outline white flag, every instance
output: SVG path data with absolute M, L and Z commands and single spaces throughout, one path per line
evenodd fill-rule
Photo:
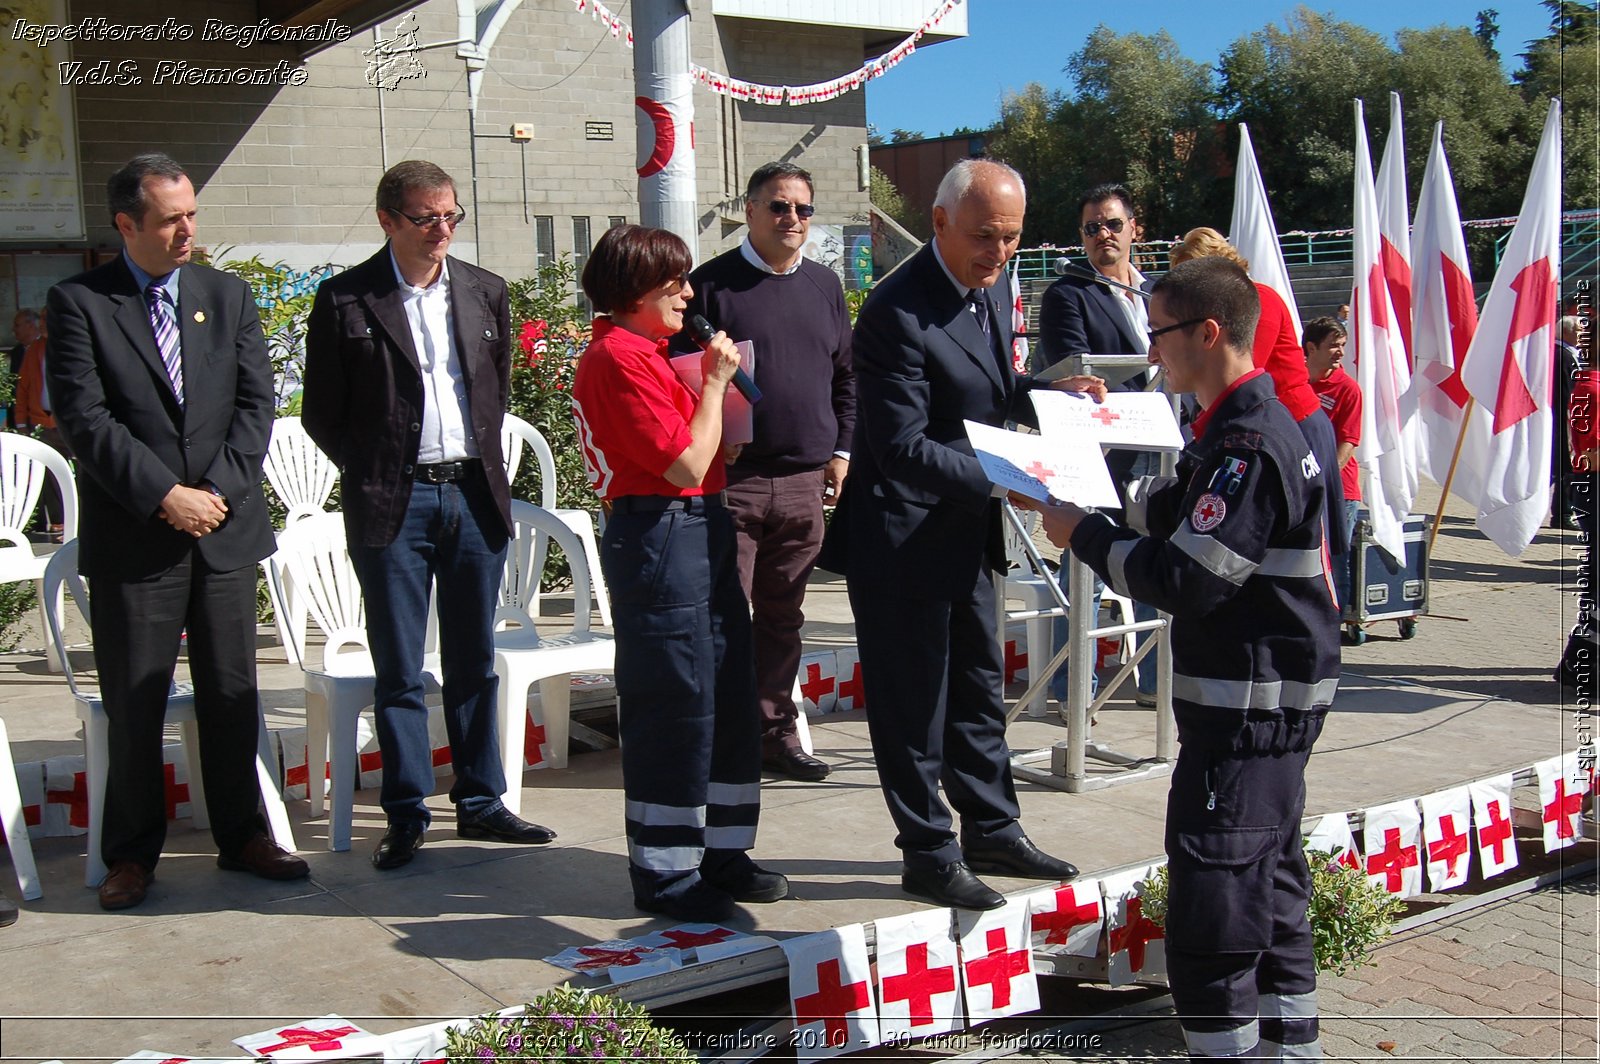
M 1040 1006 L 1039 989 L 1031 952 L 1029 907 L 1026 898 L 1015 898 L 999 909 L 981 912 L 957 911 L 965 1005 L 970 1022 L 974 1024 L 1001 1017 L 1036 1011 Z
M 1014 369 L 1020 373 L 1026 373 L 1029 362 L 1030 345 L 1027 336 L 1028 331 L 1025 306 L 1022 295 L 1019 276 L 1020 260 L 1014 259 L 1010 272 L 1010 292 L 1012 303 L 1013 348 L 1012 355 Z
M 1377 178 L 1377 204 L 1381 237 L 1380 255 L 1384 266 L 1385 277 L 1408 366 L 1412 365 L 1412 250 L 1400 95 L 1396 92 L 1390 92 L 1391 122 Z
M 1461 379 L 1477 403 L 1492 412 L 1492 433 L 1477 521 L 1479 529 L 1512 557 L 1522 553 L 1541 525 L 1549 507 L 1553 420 L 1552 415 L 1553 358 L 1560 263 L 1561 132 L 1559 99 L 1552 99 L 1521 210 L 1485 303 L 1479 326 L 1468 351 Z
M 1369 881 L 1402 898 L 1414 896 L 1422 891 L 1421 854 L 1421 819 L 1415 800 L 1408 799 L 1368 809 L 1364 817 L 1363 837 L 1365 852 L 1365 868 Z
M 1483 877 L 1487 879 L 1517 867 L 1519 863 L 1512 819 L 1511 795 L 1514 778 L 1509 773 L 1472 783 L 1468 785 L 1473 808 L 1474 829 Z
M 781 941 L 789 966 L 789 990 L 796 1042 L 796 1057 L 801 1064 L 874 1046 L 880 1042 L 876 1003 L 873 995 L 871 970 L 862 925 L 854 924 Z
M 910 1039 L 949 1032 L 964 1026 L 958 948 L 952 933 L 952 914 L 950 909 L 920 909 L 914 912 L 875 920 L 880 1037 L 890 1045 L 905 1045 Z
M 1361 100 L 1355 100 L 1356 158 L 1354 197 L 1354 281 L 1350 341 L 1357 369 L 1357 380 L 1363 399 L 1361 438 L 1357 448 L 1357 460 L 1366 478 L 1364 496 L 1372 523 L 1374 541 L 1394 559 L 1404 560 L 1404 518 L 1410 513 L 1417 486 L 1414 434 L 1411 420 L 1405 417 L 1401 402 L 1409 386 L 1409 373 L 1382 263 L 1380 223 Z
M 1443 121 L 1436 123 L 1420 195 L 1414 237 L 1413 375 L 1408 409 L 1416 410 L 1419 468 L 1440 486 L 1448 480 L 1469 397 L 1459 375 L 1479 319 L 1452 176 L 1443 146 Z M 1482 499 L 1484 469 L 1491 432 L 1492 412 L 1474 405 L 1451 485 L 1452 493 L 1476 508 Z
M 1472 844 L 1470 826 L 1470 799 L 1467 787 L 1462 786 L 1423 796 L 1420 800 L 1423 819 L 1424 862 L 1430 889 L 1438 891 L 1462 886 L 1468 879 Z
M 1583 799 L 1590 789 L 1587 771 L 1580 770 L 1577 751 L 1572 751 L 1537 763 L 1534 767 L 1538 782 L 1544 845 L 1547 853 L 1575 845 L 1582 835 Z
M 1304 334 L 1262 177 L 1258 168 L 1248 128 L 1241 122 L 1239 151 L 1235 180 L 1233 212 L 1230 224 L 1229 241 L 1250 264 L 1250 278 L 1277 291 L 1287 307 L 1296 339 Z

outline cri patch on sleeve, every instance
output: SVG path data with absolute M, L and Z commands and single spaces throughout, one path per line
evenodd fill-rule
M 1214 492 L 1207 492 L 1198 497 L 1189 522 L 1197 532 L 1208 532 L 1221 524 L 1226 515 L 1226 504 L 1222 496 Z

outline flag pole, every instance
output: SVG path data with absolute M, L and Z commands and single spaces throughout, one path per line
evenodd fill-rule
M 1469 394 L 1467 403 L 1464 409 L 1461 427 L 1455 446 L 1436 515 L 1429 537 L 1427 548 L 1427 556 L 1432 559 L 1434 547 L 1461 453 L 1474 409 L 1476 399 Z

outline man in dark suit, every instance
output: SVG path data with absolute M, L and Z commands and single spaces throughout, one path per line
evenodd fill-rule
M 973 873 L 1065 880 L 1078 874 L 1075 867 L 1038 850 L 1024 835 L 1009 767 L 993 574 L 1005 566 L 999 503 L 965 435 L 964 418 L 996 426 L 1009 418 L 1032 419 L 1025 393 L 1036 382 L 1018 377 L 1011 365 L 1010 299 L 1003 267 L 1019 245 L 1025 205 L 1023 182 L 1011 167 L 971 158 L 954 166 L 940 184 L 933 212 L 935 240 L 876 286 L 863 308 L 852 339 L 859 395 L 851 474 L 819 565 L 846 574 L 860 651 L 874 755 L 903 856 L 903 890 L 941 904 L 973 909 L 998 908 L 1004 900 Z M 1104 393 L 1096 378 L 1073 378 L 1054 385 Z M 938 792 L 940 780 L 961 819 L 960 840 Z
M 422 666 L 431 591 L 437 590 L 445 720 L 456 779 L 449 796 L 458 809 L 457 834 L 463 838 L 535 844 L 552 842 L 555 832 L 519 819 L 500 800 L 506 789 L 497 732 L 493 618 L 512 521 L 500 437 L 509 383 L 509 302 L 504 279 L 447 255 L 455 228 L 464 218 L 451 177 L 433 163 L 415 160 L 391 166 L 377 188 L 377 220 L 390 239 L 375 256 L 321 284 L 309 319 L 302 419 L 310 436 L 339 467 L 349 552 L 365 597 L 368 638 L 376 670 L 375 721 L 382 758 L 381 802 L 389 824 L 371 859 L 380 870 L 401 867 L 421 845 L 430 815 L 423 802 L 434 784 Z
M 260 711 L 254 658 L 256 564 L 274 549 L 260 483 L 275 408 L 272 373 L 253 296 L 245 282 L 192 262 L 197 198 L 189 178 L 172 158 L 154 153 L 135 157 L 108 181 L 108 208 L 125 244 L 122 256 L 53 287 L 48 294 L 46 374 L 57 421 L 78 462 L 81 513 L 78 568 L 91 582 L 94 650 L 109 727 L 109 767 L 102 823 L 102 854 L 109 871 L 98 892 L 101 907 L 120 910 L 143 902 L 164 842 L 166 822 L 161 746 L 166 703 L 184 630 L 196 699 L 205 794 L 221 867 L 279 880 L 307 876 L 306 862 L 280 849 L 265 835 L 255 766 Z

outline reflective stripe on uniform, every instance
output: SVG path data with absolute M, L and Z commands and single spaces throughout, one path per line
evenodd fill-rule
M 1316 994 L 1314 990 L 1303 995 L 1263 994 L 1259 999 L 1260 1028 L 1262 1032 L 1261 1054 L 1265 1060 L 1313 1060 L 1322 1058 L 1318 1026 Z
M 1319 1039 L 1309 1043 L 1294 1045 L 1283 1045 L 1264 1039 L 1259 1044 L 1256 1059 L 1266 1061 L 1307 1060 L 1323 1060 L 1323 1052 Z
M 1267 994 L 1261 995 L 1259 1001 L 1259 1011 L 1262 1018 L 1293 1019 L 1315 1018 L 1317 1014 L 1316 992 L 1295 995 Z
M 1338 681 L 1337 677 L 1324 679 L 1312 684 L 1290 680 L 1268 681 L 1228 680 L 1175 673 L 1172 678 L 1172 692 L 1174 697 L 1196 704 L 1244 710 L 1253 709 L 1308 709 L 1318 706 L 1330 705 L 1337 691 Z
M 1209 572 L 1235 585 L 1241 585 L 1258 569 L 1256 563 L 1238 554 L 1214 537 L 1202 535 L 1194 531 L 1187 521 L 1171 535 L 1170 543 L 1185 553 Z
M 707 785 L 707 804 L 725 806 L 758 805 L 760 801 L 760 781 L 742 784 L 719 783 L 713 781 Z
M 625 804 L 625 816 L 628 821 L 647 826 L 680 826 L 703 828 L 706 823 L 706 811 L 704 806 L 694 807 L 683 807 L 627 800 Z
M 1118 540 L 1109 548 L 1107 562 L 1109 582 L 1114 591 L 1125 597 L 1132 597 L 1128 587 L 1125 566 L 1137 540 Z
M 1322 548 L 1299 550 L 1283 548 L 1269 548 L 1257 571 L 1259 575 L 1294 578 L 1321 578 L 1325 572 Z
M 1184 1027 L 1183 1033 L 1190 1055 L 1200 1057 L 1239 1057 L 1256 1048 L 1259 1041 L 1258 1023 L 1252 1020 L 1242 1026 L 1224 1031 L 1194 1031 Z
M 705 844 L 708 849 L 750 850 L 755 845 L 756 827 L 751 826 L 736 826 L 708 827 L 705 832 Z
M 704 848 L 695 846 L 661 847 L 644 845 L 633 839 L 629 839 L 629 858 L 633 864 L 645 869 L 660 872 L 686 872 L 698 869 L 704 855 Z

